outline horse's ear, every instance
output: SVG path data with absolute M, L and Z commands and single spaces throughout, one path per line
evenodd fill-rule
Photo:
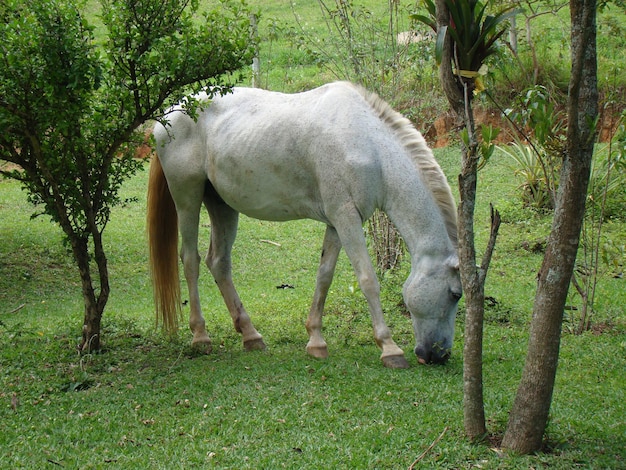
M 446 260 L 446 264 L 454 270 L 458 271 L 460 267 L 459 264 L 459 260 L 457 255 L 452 255 Z

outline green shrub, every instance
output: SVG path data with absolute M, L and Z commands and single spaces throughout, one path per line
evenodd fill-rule
M 540 161 L 541 157 L 529 146 L 517 142 L 507 146 L 498 146 L 500 152 L 511 160 L 511 167 L 515 175 L 521 179 L 522 181 L 518 187 L 523 204 L 523 206 L 539 210 L 553 208 L 553 199 L 549 188 L 550 184 L 547 179 L 542 165 Z

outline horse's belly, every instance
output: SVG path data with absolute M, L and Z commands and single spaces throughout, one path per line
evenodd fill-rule
M 214 176 L 210 176 L 211 181 L 219 196 L 232 208 L 250 217 L 265 220 L 282 221 L 309 218 L 326 222 L 320 201 L 319 192 L 311 177 L 305 178 L 289 172 L 285 169 L 266 171 L 262 168 L 256 169 L 240 165 L 232 165 L 229 172 L 217 172 Z
M 268 198 L 268 193 L 258 194 L 253 192 L 234 198 L 227 195 L 222 197 L 227 204 L 239 212 L 253 218 L 264 220 L 279 221 L 284 221 L 308 218 L 327 222 L 321 212 L 312 205 L 308 204 L 300 199 L 296 195 L 289 197 L 282 195 L 270 195 Z

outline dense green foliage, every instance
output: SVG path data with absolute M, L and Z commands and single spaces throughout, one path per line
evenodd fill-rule
M 442 28 L 437 28 L 435 3 L 431 0 L 424 0 L 429 16 L 414 14 L 413 19 L 427 25 L 437 33 L 436 50 L 437 63 L 441 62 L 442 48 L 445 35 L 449 34 L 454 43 L 454 58 L 457 69 L 456 73 L 460 75 L 464 73 L 467 78 L 476 78 L 475 74 L 468 74 L 468 72 L 478 72 L 487 58 L 499 52 L 495 42 L 507 31 L 506 22 L 517 13 L 508 7 L 494 14 L 487 13 L 487 8 L 494 6 L 494 2 L 485 1 L 481 3 L 476 0 L 447 0 L 445 4 L 450 14 L 450 25 Z
M 251 51 L 248 46 L 248 23 L 245 11 L 221 9 L 206 13 L 201 27 L 195 25 L 196 1 L 189 10 L 187 1 L 153 2 L 103 2 L 102 20 L 109 32 L 101 48 L 94 43 L 93 28 L 81 15 L 79 6 L 70 1 L 37 1 L 28 3 L 9 1 L 3 9 L 0 79 L 0 125 L 3 129 L 0 139 L 0 157 L 21 166 L 25 172 L 14 171 L 7 174 L 24 183 L 33 202 L 43 206 L 43 211 L 62 224 L 67 236 L 82 237 L 97 229 L 102 230 L 109 219 L 110 208 L 120 201 L 116 195 L 122 181 L 137 170 L 138 165 L 132 158 L 135 145 L 128 145 L 138 127 L 150 118 L 159 117 L 167 107 L 179 100 L 192 84 L 197 88 L 221 80 L 221 75 L 248 63 Z
M 82 5 L 73 0 L 38 0 L 27 3 L 10 0 L 0 10 L 2 18 L 0 56 L 0 158 L 19 166 L 1 173 L 20 181 L 28 193 L 30 201 L 59 224 L 73 253 L 80 274 L 85 308 L 82 349 L 99 349 L 101 318 L 110 293 L 107 260 L 102 238 L 112 207 L 120 203 L 118 193 L 121 183 L 141 167 L 134 157 L 135 148 L 142 136 L 139 128 L 148 120 L 162 118 L 166 109 L 189 92 L 209 84 L 228 85 L 223 76 L 248 64 L 251 59 L 248 12 L 239 4 L 225 2 L 197 22 L 198 2 L 183 0 L 156 1 L 152 0 L 103 0 L 100 18 L 109 33 L 96 46 L 92 27 L 82 15 Z M 197 103 L 189 99 L 188 107 L 192 113 Z
M 43 205 L 43 210 L 57 221 L 67 217 L 67 231 L 80 237 L 85 231 L 86 215 L 82 209 L 84 198 L 95 199 L 95 192 L 100 191 L 93 212 L 94 224 L 103 225 L 108 220 L 109 206 L 114 200 L 120 181 L 116 181 L 104 190 L 85 181 L 85 187 L 75 183 L 82 177 L 93 175 L 94 181 L 98 181 L 103 159 L 109 157 L 107 150 L 102 141 L 93 137 L 91 132 L 103 132 L 107 129 L 93 129 L 84 124 L 84 115 L 93 113 L 103 127 L 108 120 L 101 116 L 104 106 L 93 106 L 92 95 L 101 86 L 102 72 L 99 53 L 93 44 L 90 25 L 75 13 L 69 4 L 36 2 L 29 8 L 22 2 L 9 2 L 4 12 L 5 20 L 2 24 L 2 66 L 0 70 L 0 124 L 3 129 L 0 145 L 0 157 L 20 165 L 24 171 L 12 171 L 10 176 L 23 182 L 33 203 Z M 120 159 L 120 174 L 131 172 L 138 166 L 130 159 Z M 65 207 L 64 215 L 58 212 L 58 198 L 62 198 L 61 204 Z M 94 158 L 86 157 L 93 152 Z

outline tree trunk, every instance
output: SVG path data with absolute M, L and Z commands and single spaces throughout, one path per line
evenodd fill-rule
M 97 305 L 87 304 L 86 303 L 85 308 L 84 320 L 82 332 L 82 340 L 78 347 L 81 352 L 88 353 L 100 351 L 101 347 L 100 334 L 102 311 L 97 310 Z
M 586 195 L 596 130 L 595 126 L 598 110 L 596 47 L 596 0 L 570 0 L 572 67 L 569 89 L 568 106 L 567 153 L 564 159 L 552 228 L 542 266 L 538 276 L 538 283 L 533 312 L 527 356 L 522 378 L 510 416 L 502 446 L 520 453 L 530 453 L 540 449 L 547 423 L 557 368 L 563 312 L 576 258 L 585 208 Z
M 509 45 L 513 54 L 517 57 L 518 49 L 518 37 L 516 21 L 516 15 L 514 15 L 510 18 L 509 39 Z
M 499 226 L 499 217 L 492 216 L 492 229 L 489 244 L 480 267 L 476 263 L 476 252 L 474 240 L 474 219 L 479 153 L 471 101 L 473 85 L 473 81 L 455 76 L 452 69 L 452 43 L 449 36 L 445 39 L 439 72 L 442 87 L 451 106 L 458 116 L 462 117 L 467 131 L 467 141 L 463 143 L 461 173 L 459 177 L 460 202 L 458 212 L 459 265 L 466 306 L 463 374 L 464 378 L 464 420 L 465 432 L 470 439 L 482 438 L 486 433 L 483 391 L 482 354 L 483 336 L 484 298 L 484 285 Z M 444 0 L 437 0 L 436 7 L 437 23 L 439 28 L 449 25 L 449 13 Z
M 78 237 L 74 234 L 71 240 L 74 256 L 81 276 L 81 287 L 84 303 L 84 319 L 82 331 L 82 340 L 78 347 L 81 352 L 91 352 L 101 350 L 101 338 L 100 331 L 102 315 L 109 296 L 109 288 L 107 264 L 99 232 L 94 239 L 94 257 L 98 269 L 100 290 L 97 295 L 93 285 L 87 237 Z
M 451 66 L 452 60 L 452 42 L 450 36 L 446 35 L 443 48 L 441 62 L 439 69 L 440 82 L 447 99 L 454 112 L 459 116 L 464 116 L 465 112 L 464 96 L 460 88 Z M 436 0 L 436 5 L 437 27 L 449 26 L 449 12 L 444 0 Z
M 465 110 L 464 117 L 465 125 L 468 135 L 468 142 L 463 146 L 461 172 L 459 179 L 460 202 L 458 210 L 459 216 L 458 230 L 460 271 L 465 299 L 465 328 L 463 378 L 464 388 L 464 425 L 467 436 L 473 440 L 483 437 L 486 433 L 483 391 L 483 374 L 482 361 L 484 305 L 484 272 L 477 266 L 474 230 L 475 201 L 477 190 L 478 144 L 475 133 L 473 114 L 469 93 L 469 85 L 465 83 L 464 90 Z

